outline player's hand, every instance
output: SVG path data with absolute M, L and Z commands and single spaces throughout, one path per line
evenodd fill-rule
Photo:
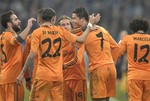
M 27 25 L 30 29 L 33 25 L 33 21 L 37 21 L 36 20 L 35 18 L 30 18 L 28 21 L 28 25 Z
M 21 72 L 18 77 L 17 76 L 16 83 L 19 85 L 21 85 L 22 81 L 24 77 L 24 74 Z
M 26 88 L 30 91 L 31 90 L 31 86 L 32 84 L 31 79 L 30 81 L 26 81 Z
M 93 24 L 93 25 L 97 23 L 99 22 L 97 21 L 99 21 L 101 17 L 99 13 L 98 14 L 97 13 L 95 17 L 94 14 L 90 15 L 89 19 L 89 23 Z
M 98 26 L 94 24 L 91 30 L 97 30 L 98 28 Z

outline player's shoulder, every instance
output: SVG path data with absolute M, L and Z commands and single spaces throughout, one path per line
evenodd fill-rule
M 9 32 L 4 32 L 0 35 L 4 36 L 2 35 L 10 36 L 8 35 L 12 36 L 13 34 L 14 33 L 7 31 Z
M 64 30 L 66 29 L 61 26 L 54 26 L 59 30 Z
M 35 34 L 38 35 L 42 34 L 45 30 L 45 28 L 44 27 L 40 27 L 34 30 L 33 31 L 31 35 L 31 36 L 28 37 L 35 36 Z
M 18 35 L 16 33 L 8 32 L 3 32 L 1 35 L 1 37 L 5 37 L 5 39 L 8 39 L 12 37 L 14 38 Z
M 97 28 L 104 34 L 109 34 L 109 33 L 104 27 L 96 25 Z

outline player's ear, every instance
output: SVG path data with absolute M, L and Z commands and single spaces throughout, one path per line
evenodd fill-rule
M 11 22 L 7 22 L 7 27 L 11 27 L 12 25 L 12 23 Z
M 42 17 L 38 16 L 37 19 L 37 21 L 39 25 L 43 23 Z
M 53 16 L 51 20 L 51 23 L 55 24 L 56 18 L 56 16 Z

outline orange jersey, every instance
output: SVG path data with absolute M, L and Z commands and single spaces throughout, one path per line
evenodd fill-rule
M 31 46 L 32 35 L 29 35 L 28 37 L 27 35 L 26 42 L 23 54 L 23 63 L 24 65 L 27 58 L 27 56 L 28 56 L 30 52 Z M 35 78 L 36 71 L 38 62 L 38 57 L 37 56 L 35 57 L 33 63 L 34 61 L 33 66 L 34 64 L 32 75 L 32 80 L 36 79 Z M 25 77 L 29 75 L 27 74 L 26 72 Z
M 138 34 L 136 33 L 131 35 L 126 35 L 124 36 L 122 41 L 120 42 L 119 47 L 120 48 L 119 51 L 120 55 L 122 55 L 127 51 L 128 67 L 128 80 L 131 79 L 149 80 L 150 80 L 150 74 L 149 76 L 150 70 L 150 35 L 146 34 Z
M 34 31 L 32 35 L 33 35 L 33 38 L 31 42 L 31 52 L 38 52 L 38 58 L 39 58 L 36 75 L 36 79 L 41 79 L 49 81 L 58 81 L 63 80 L 62 67 L 62 41 L 68 41 L 74 43 L 76 42 L 76 36 L 71 35 L 70 32 L 63 28 L 58 26 L 42 26 Z
M 103 28 L 101 27 L 99 27 L 95 30 L 91 31 L 84 43 L 85 44 L 85 48 L 87 52 L 89 60 L 89 68 L 90 66 L 89 71 L 90 71 L 94 69 L 103 65 L 110 64 L 114 63 L 113 58 L 116 53 L 118 49 L 118 46 L 116 42 L 115 41 L 107 31 Z
M 1 47 L 0 51 L 1 55 L 1 66 L 2 64 L 1 69 L 0 80 L 0 84 L 10 83 L 15 82 L 18 75 L 21 71 L 22 67 L 22 47 L 21 43 L 19 43 L 16 39 L 17 34 L 15 33 L 7 32 L 3 32 L 0 36 L 0 43 Z
M 69 66 L 69 68 L 64 69 L 63 72 L 64 80 L 79 79 L 86 79 L 85 72 L 86 72 L 85 69 L 84 57 L 84 53 L 85 49 L 84 44 L 81 44 L 77 43 L 73 44 L 69 42 L 65 42 L 67 43 L 63 43 L 63 62 L 65 63 L 71 60 L 76 57 L 76 54 L 78 58 L 78 62 L 75 64 L 71 66 Z M 80 29 L 79 31 L 73 32 L 75 34 L 79 36 L 80 35 L 83 33 Z M 75 49 L 77 48 L 79 47 L 79 49 L 77 50 Z M 77 53 L 75 52 L 77 51 Z

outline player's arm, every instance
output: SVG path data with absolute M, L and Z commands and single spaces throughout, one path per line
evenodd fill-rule
M 125 54 L 127 50 L 127 46 L 128 36 L 124 36 L 123 38 L 119 43 L 119 53 L 118 51 L 119 55 L 118 57 L 119 57 Z
M 110 43 L 111 50 L 111 54 L 114 61 L 116 64 L 116 62 L 118 58 L 119 52 L 118 53 L 119 47 L 115 40 L 114 40 L 110 34 L 108 34 Z
M 17 78 L 16 82 L 19 84 L 21 84 L 21 82 L 23 78 L 24 74 L 33 61 L 33 60 L 35 57 L 38 50 L 39 44 L 39 38 L 38 33 L 35 32 L 35 34 L 33 31 L 32 36 L 31 47 L 30 52 L 26 60 L 25 65 L 24 65 L 22 70 L 18 77 Z
M 26 40 L 26 43 L 24 48 L 23 57 L 23 65 L 24 65 L 28 55 L 29 55 L 30 51 L 31 39 L 29 35 Z M 30 71 L 29 67 L 28 69 L 24 76 L 25 78 L 25 80 L 26 78 L 28 82 L 29 78 L 31 78 Z
M 64 40 L 66 40 L 72 43 L 78 42 L 83 43 L 88 35 L 92 28 L 93 24 L 97 23 L 100 19 L 100 14 L 95 15 L 97 16 L 92 15 L 90 16 L 89 21 L 89 22 L 86 29 L 83 33 L 83 34 L 79 36 L 71 35 L 69 31 L 63 29 L 63 36 L 62 36 Z
M 28 55 L 29 55 L 30 51 L 31 40 L 31 36 L 28 36 L 26 40 L 26 42 L 23 54 L 23 65 L 24 65 Z M 30 65 L 24 75 L 24 76 L 26 83 L 26 87 L 30 92 L 31 88 L 31 76 L 30 69 L 31 65 Z
M 30 30 L 33 25 L 33 21 L 36 21 L 36 19 L 32 18 L 31 17 L 28 21 L 28 25 L 27 26 L 19 35 L 15 36 L 14 35 L 10 43 L 15 45 L 16 44 L 24 42 L 24 41 L 28 35 Z
M 119 49 L 113 50 L 114 52 L 112 54 L 113 58 L 116 64 L 118 58 L 123 55 L 124 55 L 124 54 L 126 51 L 126 39 L 123 39 L 123 41 L 122 39 L 118 45 Z M 116 52 L 115 53 L 115 51 L 116 51 Z
M 95 16 L 94 15 L 94 14 L 91 15 L 89 19 L 89 22 L 85 31 L 84 31 L 82 35 L 78 36 L 77 37 L 76 41 L 78 42 L 82 42 L 80 43 L 84 42 L 89 33 L 92 29 L 92 26 L 97 23 L 100 19 L 100 17 L 101 17 L 99 13 Z
M 24 75 L 28 68 L 31 64 L 36 55 L 36 53 L 34 52 L 30 52 L 28 56 L 24 66 L 23 67 L 22 71 L 21 72 L 17 78 L 17 82 L 16 80 L 17 84 L 21 84 L 21 80 L 22 80 Z

